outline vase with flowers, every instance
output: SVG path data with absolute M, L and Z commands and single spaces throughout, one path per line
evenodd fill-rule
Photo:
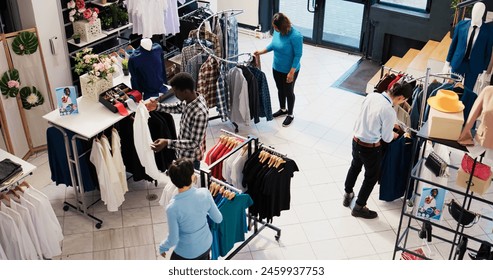
M 99 37 L 101 33 L 101 22 L 98 17 L 99 9 L 95 7 L 86 7 L 84 0 L 72 0 L 67 3 L 67 9 L 69 12 L 69 19 L 73 24 L 74 33 L 80 34 L 81 40 L 85 42 L 93 41 Z
M 112 75 L 115 71 L 114 65 L 117 61 L 117 59 L 104 55 L 93 54 L 91 48 L 86 48 L 75 54 L 75 71 L 80 77 L 82 96 L 91 100 L 97 102 L 99 94 L 113 86 L 113 80 Z

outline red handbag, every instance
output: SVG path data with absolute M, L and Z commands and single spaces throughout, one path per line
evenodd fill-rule
M 487 180 L 491 175 L 491 169 L 488 165 L 481 163 L 477 161 L 474 169 L 474 173 L 473 176 L 477 177 L 482 180 Z M 464 154 L 461 164 L 462 169 L 467 173 L 470 174 L 472 170 L 474 163 L 474 159 L 467 154 Z

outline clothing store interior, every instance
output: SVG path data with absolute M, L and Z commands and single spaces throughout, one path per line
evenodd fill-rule
M 275 0 L 271 1 L 205 0 L 8 0 L 0 2 L 0 243 L 0 260 L 309 260 L 493 260 L 493 191 L 491 187 L 493 159 L 493 136 L 487 125 L 493 122 L 493 0 Z

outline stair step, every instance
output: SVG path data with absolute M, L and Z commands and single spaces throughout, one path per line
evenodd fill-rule
M 418 54 L 409 65 L 406 71 L 406 73 L 414 77 L 419 77 L 425 75 L 426 71 L 426 68 L 428 64 L 428 61 L 430 57 L 433 53 L 435 49 L 439 44 L 439 42 L 431 40 L 429 40 L 424 47 L 420 50 Z
M 408 51 L 393 68 L 394 68 L 394 70 L 406 73 L 408 67 L 412 62 L 417 55 L 419 54 L 420 50 L 414 49 L 412 48 L 408 50 Z
M 367 94 L 372 93 L 373 93 L 375 85 L 377 84 L 381 77 L 381 74 L 380 69 L 372 78 L 367 84 L 366 91 Z M 386 67 L 393 68 L 398 64 L 401 59 L 402 58 L 400 58 L 396 56 L 392 56 L 385 64 Z
M 438 73 L 442 72 L 443 67 L 445 63 L 449 48 L 452 40 L 450 37 L 450 32 L 448 32 L 443 38 L 436 48 L 435 49 L 432 54 L 429 58 L 427 67 L 428 66 L 430 68 L 432 73 Z

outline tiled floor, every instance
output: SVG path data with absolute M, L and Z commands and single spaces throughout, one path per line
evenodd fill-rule
M 351 157 L 351 146 L 352 128 L 363 97 L 330 86 L 360 58 L 337 51 L 305 45 L 300 75 L 296 84 L 296 96 L 295 117 L 293 124 L 287 128 L 281 127 L 282 119 L 245 126 L 240 126 L 240 135 L 257 135 L 261 142 L 274 146 L 277 150 L 288 155 L 296 161 L 301 170 L 293 177 L 291 210 L 282 212 L 281 217 L 274 219 L 274 224 L 282 229 L 282 235 L 278 243 L 274 237 L 274 231 L 267 229 L 262 232 L 237 255 L 234 259 L 255 260 L 310 259 L 333 260 L 360 259 L 392 259 L 394 245 L 402 204 L 400 200 L 393 202 L 383 202 L 378 199 L 378 185 L 376 186 L 368 203 L 371 209 L 378 211 L 379 217 L 374 220 L 365 220 L 352 217 L 349 209 L 342 207 L 343 184 Z M 27 180 L 34 186 L 39 188 L 49 196 L 64 231 L 65 238 L 62 245 L 62 254 L 58 259 L 160 259 L 155 248 L 168 233 L 164 208 L 155 201 L 146 200 L 148 194 L 160 195 L 161 189 L 149 183 L 129 181 L 130 192 L 125 195 L 126 199 L 119 212 L 109 213 L 100 202 L 90 211 L 104 222 L 102 229 L 95 229 L 93 221 L 76 214 L 72 211 L 63 212 L 63 200 L 74 201 L 73 189 L 52 185 L 46 152 L 29 159 L 39 169 Z M 262 66 L 269 80 L 273 111 L 279 108 L 271 71 L 272 53 L 262 56 Z M 210 122 L 207 134 L 207 146 L 211 147 L 221 134 L 220 129 L 232 130 L 232 124 L 215 120 Z M 240 51 L 251 52 L 265 46 L 270 40 L 262 40 L 240 34 Z M 449 258 L 450 246 L 436 239 L 431 246 L 435 259 Z M 485 220 L 479 226 L 471 228 L 471 234 L 490 240 L 493 225 Z M 417 234 L 411 233 L 409 242 L 414 248 L 423 245 Z M 454 226 L 446 212 L 442 225 Z M 481 210 L 491 212 L 491 207 L 484 206 Z

